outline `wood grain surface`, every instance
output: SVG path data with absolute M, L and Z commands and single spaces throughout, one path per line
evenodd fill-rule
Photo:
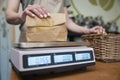
M 120 80 L 120 62 L 110 63 L 99 62 L 97 61 L 95 66 L 91 66 L 87 67 L 87 70 L 85 71 L 78 71 L 78 70 L 76 71 L 64 73 L 56 74 L 41 76 L 37 76 L 31 77 L 28 79 L 26 80 Z M 17 74 L 16 73 L 12 68 L 11 73 L 11 79 L 9 80 L 21 80 L 21 77 Z

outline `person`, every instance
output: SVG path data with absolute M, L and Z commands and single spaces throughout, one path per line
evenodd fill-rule
M 8 23 L 16 25 L 21 24 L 20 28 L 21 32 L 21 34 L 22 36 L 19 37 L 22 38 L 24 37 L 24 34 L 23 35 L 22 33 L 24 33 L 24 24 L 26 19 L 26 16 L 29 16 L 34 18 L 36 16 L 40 18 L 45 18 L 50 17 L 50 13 L 65 13 L 66 15 L 66 25 L 67 29 L 73 32 L 80 33 L 80 34 L 82 33 L 86 34 L 91 33 L 96 33 L 96 29 L 100 29 L 101 32 L 105 31 L 104 28 L 100 27 L 101 26 L 96 26 L 94 27 L 89 29 L 78 25 L 71 20 L 68 15 L 67 10 L 67 9 L 70 5 L 70 4 L 69 0 L 8 0 L 8 6 L 5 13 L 6 15 L 6 19 Z M 22 5 L 23 10 L 20 14 L 19 10 L 20 2 Z

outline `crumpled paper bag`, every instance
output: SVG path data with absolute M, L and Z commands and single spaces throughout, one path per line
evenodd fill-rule
M 39 17 L 32 18 L 28 16 L 26 18 L 26 24 L 25 22 L 26 30 L 26 36 L 27 42 L 46 42 L 61 41 L 66 41 L 67 39 L 67 30 L 65 25 L 66 19 L 65 14 L 61 13 L 55 13 L 51 14 L 51 17 L 47 18 L 37 18 Z

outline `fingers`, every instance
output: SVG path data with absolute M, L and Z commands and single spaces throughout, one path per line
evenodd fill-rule
M 50 16 L 50 12 L 49 14 L 48 11 L 39 5 L 35 4 L 36 5 L 28 5 L 28 6 L 24 11 L 25 14 L 31 17 L 35 17 L 36 16 L 40 18 L 46 18 Z
M 105 29 L 101 26 L 95 26 L 94 29 L 97 34 L 106 34 Z
M 27 15 L 31 17 L 35 17 L 35 14 L 30 11 L 31 10 L 27 8 L 24 10 L 24 14 Z
M 50 16 L 50 12 L 49 14 L 48 11 L 43 7 L 41 7 L 41 8 L 46 15 L 49 16 Z
M 107 34 L 104 28 L 103 27 L 103 32 L 102 33 L 106 35 L 107 35 Z

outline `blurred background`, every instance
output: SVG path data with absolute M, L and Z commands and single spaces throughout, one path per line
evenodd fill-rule
M 83 26 L 84 27 L 90 28 L 97 25 L 104 27 L 107 33 L 112 33 L 116 34 L 120 33 L 120 9 L 119 11 L 120 5 L 120 0 L 70 0 L 72 6 L 69 9 L 68 7 L 69 16 L 73 21 L 79 25 Z M 80 35 L 75 33 L 69 32 L 69 36 L 68 34 L 70 41 L 80 41 L 79 37 Z

